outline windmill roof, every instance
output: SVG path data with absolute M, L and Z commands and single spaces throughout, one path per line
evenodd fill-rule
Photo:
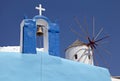
M 79 40 L 77 40 L 73 42 L 67 49 L 78 46 L 86 45 L 86 44 Z

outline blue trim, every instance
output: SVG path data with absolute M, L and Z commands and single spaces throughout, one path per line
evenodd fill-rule
M 56 56 L 60 56 L 60 52 L 59 54 L 60 48 L 59 50 L 60 45 L 59 32 L 60 32 L 59 27 L 59 25 L 54 23 L 51 23 L 50 25 L 50 29 L 48 30 L 49 36 L 49 54 L 52 55 Z
M 29 53 L 36 54 L 36 22 L 31 19 L 26 19 L 24 20 L 23 33 L 23 38 L 22 47 L 23 45 L 22 49 L 22 53 Z

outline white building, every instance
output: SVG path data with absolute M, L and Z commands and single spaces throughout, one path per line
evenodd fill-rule
M 69 46 L 66 50 L 65 58 L 68 59 L 79 62 L 81 62 L 92 65 L 94 64 L 93 61 L 93 56 L 92 52 L 93 54 L 91 47 L 88 46 L 84 43 L 79 40 L 76 40 L 73 44 Z

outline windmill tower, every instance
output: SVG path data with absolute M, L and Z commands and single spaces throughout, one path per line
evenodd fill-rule
M 110 36 L 105 36 L 101 38 L 99 38 L 99 35 L 102 33 L 103 29 L 102 27 L 99 32 L 98 31 L 97 35 L 93 35 L 95 34 L 95 22 L 93 18 L 93 29 L 92 36 L 91 38 L 89 34 L 88 36 L 88 31 L 86 30 L 85 32 L 85 29 L 83 29 L 78 20 L 77 18 L 76 21 L 81 30 L 83 31 L 85 35 L 87 35 L 85 38 L 86 41 L 86 37 L 88 42 L 87 43 L 83 42 L 82 42 L 79 40 L 75 40 L 77 41 L 73 42 L 73 44 L 69 46 L 66 50 L 65 54 L 65 58 L 68 59 L 79 62 L 82 62 L 86 64 L 94 65 L 94 59 L 93 61 L 94 57 L 93 59 L 94 53 L 94 52 L 99 45 L 99 42 L 103 40 L 104 39 L 108 38 Z M 75 30 L 74 33 L 78 34 Z
M 92 53 L 93 55 L 91 47 L 88 46 L 84 43 L 79 40 L 76 40 L 73 44 L 68 47 L 66 51 L 66 58 L 74 61 L 81 62 L 88 64 L 89 64 L 93 65 L 94 63 L 93 62 L 93 58 Z

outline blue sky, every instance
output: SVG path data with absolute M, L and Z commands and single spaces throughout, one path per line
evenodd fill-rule
M 35 10 L 35 7 L 39 4 L 41 3 L 46 10 L 47 11 L 43 12 L 43 15 L 49 18 L 52 22 L 56 22 L 56 20 L 59 24 L 60 26 L 61 35 L 60 33 L 61 49 L 61 56 L 64 56 L 65 49 L 77 39 L 79 39 L 86 42 L 86 40 L 81 38 L 80 38 L 70 30 L 70 26 L 76 31 L 81 34 L 84 35 L 83 33 L 76 23 L 74 17 L 76 16 L 79 20 L 84 29 L 85 26 L 89 27 L 88 28 L 90 33 L 92 33 L 92 18 L 94 15 L 95 21 L 95 34 L 101 29 L 99 28 L 104 28 L 104 30 L 102 34 L 99 36 L 101 37 L 105 35 L 110 35 L 110 38 L 107 39 L 102 42 L 106 42 L 103 44 L 102 43 L 102 47 L 106 48 L 111 54 L 110 55 L 105 53 L 103 50 L 98 49 L 105 60 L 109 65 L 109 69 L 111 74 L 114 75 L 120 75 L 120 65 L 119 60 L 120 62 L 120 56 L 119 52 L 120 48 L 119 49 L 120 43 L 119 44 L 120 39 L 120 35 L 119 37 L 120 31 L 119 33 L 120 27 L 120 1 L 118 0 L 113 1 L 113 0 L 68 0 L 11 0 L 13 1 L 7 0 L 1 0 L 0 3 L 0 46 L 15 45 L 19 45 L 20 35 L 20 24 L 25 15 L 27 15 L 28 18 L 32 18 L 36 15 L 38 15 L 38 10 Z M 99 66 L 106 67 L 101 58 L 100 58 L 96 55 L 96 57 L 95 57 L 98 61 L 99 62 Z M 84 22 L 86 19 L 86 23 Z M 98 52 L 95 53 L 97 54 Z

